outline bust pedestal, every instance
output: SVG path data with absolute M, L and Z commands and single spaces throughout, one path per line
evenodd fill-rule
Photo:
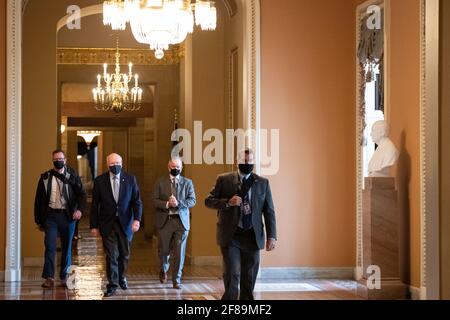
M 395 178 L 377 178 L 373 177 L 365 179 L 365 189 L 363 192 L 363 229 L 362 233 L 363 249 L 363 268 L 364 276 L 358 283 L 357 290 L 357 294 L 366 299 L 373 300 L 388 299 L 386 300 L 399 299 L 404 299 L 408 297 L 408 287 L 400 281 L 399 260 L 399 222 L 397 201 L 398 193 L 395 187 Z M 380 268 L 381 289 L 369 289 L 368 284 L 373 284 L 373 274 L 367 274 L 369 266 L 376 266 Z

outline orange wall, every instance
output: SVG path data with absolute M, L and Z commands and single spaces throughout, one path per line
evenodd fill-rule
M 0 3 L 0 27 L 0 271 L 5 269 L 5 253 L 6 219 L 6 182 L 5 178 L 6 174 L 6 123 L 6 69 L 5 71 L 6 63 L 6 42 L 5 38 L 6 34 L 6 0 L 1 0 Z
M 354 267 L 356 250 L 355 181 L 356 177 L 355 140 L 355 6 L 353 1 L 331 0 L 262 0 L 262 104 L 262 129 L 280 129 L 280 171 L 278 175 L 270 177 L 278 219 L 279 244 L 276 252 L 264 256 L 264 267 L 294 266 L 313 267 Z
M 399 190 L 401 237 L 401 274 L 404 281 L 416 287 L 420 287 L 420 142 L 420 10 L 420 0 L 396 0 L 391 2 L 391 75 L 390 82 L 391 92 L 390 103 L 388 104 L 389 114 L 392 129 L 391 136 L 401 153 L 397 168 L 395 170 Z
M 450 300 L 450 199 L 448 195 L 450 192 L 450 161 L 450 91 L 446 88 L 450 88 L 450 3 L 446 0 L 441 0 L 440 47 L 440 52 L 441 56 L 440 63 L 440 108 L 441 112 L 440 133 L 440 164 L 440 180 L 441 184 L 440 189 L 440 200 L 441 202 L 440 213 L 441 231 L 440 229 L 441 243 L 440 253 L 441 257 L 441 299 Z

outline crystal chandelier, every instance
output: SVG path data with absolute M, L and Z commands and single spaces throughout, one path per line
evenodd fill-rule
M 113 0 L 104 2 L 104 24 L 111 26 L 113 30 L 125 30 L 126 23 L 130 23 L 133 35 L 139 43 L 148 44 L 151 50 L 155 50 L 155 55 L 158 60 L 164 58 L 164 51 L 169 49 L 170 45 L 182 43 L 186 39 L 187 35 L 193 33 L 194 25 L 198 26 L 203 30 L 215 30 L 217 26 L 217 10 L 213 1 L 209 0 L 197 0 L 193 3 L 189 0 Z
M 139 78 L 138 74 L 133 75 L 132 70 L 133 64 L 129 62 L 129 74 L 120 74 L 120 53 L 117 39 L 117 46 L 115 70 L 115 74 L 111 74 L 107 73 L 108 64 L 104 63 L 104 72 L 103 77 L 99 74 L 97 77 L 97 88 L 93 88 L 93 99 L 96 110 L 101 111 L 109 111 L 111 110 L 117 113 L 124 111 L 137 111 L 141 109 L 143 91 L 139 86 L 138 80 Z M 134 78 L 134 87 L 130 89 L 130 84 L 132 84 Z M 106 85 L 102 88 L 102 79 Z

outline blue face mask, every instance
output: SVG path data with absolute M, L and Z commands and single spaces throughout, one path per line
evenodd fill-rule
M 114 166 L 110 166 L 109 169 L 112 174 L 116 175 L 120 174 L 122 170 L 122 166 L 118 165 L 112 165 Z

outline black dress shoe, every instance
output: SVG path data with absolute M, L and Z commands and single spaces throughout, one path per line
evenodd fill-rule
M 176 283 L 174 283 L 173 286 L 174 289 L 178 290 L 182 290 L 183 288 L 182 284 Z
M 120 286 L 122 290 L 127 290 L 128 288 L 128 283 L 126 278 L 123 279 L 119 281 L 119 286 Z
M 111 296 L 115 295 L 117 289 L 115 288 L 108 288 L 106 292 L 104 293 L 104 297 L 113 297 Z
M 160 281 L 163 285 L 167 280 L 167 273 L 166 273 L 162 270 L 161 269 L 159 276 Z

